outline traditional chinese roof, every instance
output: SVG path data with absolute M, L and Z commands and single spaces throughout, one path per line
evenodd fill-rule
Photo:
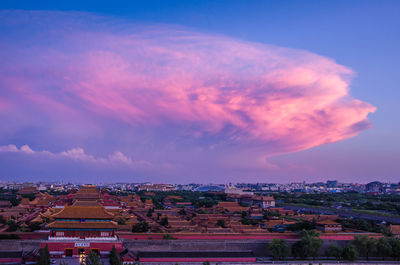
M 114 216 L 110 213 L 105 210 L 102 206 L 66 206 L 59 212 L 51 216 L 54 218 L 59 219 L 63 218 L 64 219 L 112 219 Z
M 393 234 L 396 235 L 400 235 L 400 225 L 390 225 L 390 229 Z
M 81 200 L 98 200 L 100 197 L 100 193 L 96 187 L 97 186 L 89 185 L 85 185 L 75 193 L 75 198 Z
M 26 187 L 22 187 L 18 192 L 18 194 L 25 195 L 30 194 L 34 194 L 38 193 L 38 191 L 36 187 L 28 186 L 24 186 Z
M 175 196 L 172 195 L 168 196 L 164 199 L 171 200 L 180 200 L 184 199 L 180 196 Z
M 274 197 L 272 196 L 262 196 L 262 200 L 265 201 L 274 201 Z
M 237 202 L 219 202 L 217 206 L 217 207 L 225 209 L 231 212 L 242 211 L 246 211 L 250 208 L 248 207 L 244 207 L 240 206 Z
M 43 221 L 43 219 L 41 215 L 39 213 L 39 215 L 35 217 L 35 218 L 30 221 L 32 223 L 39 222 L 37 223 L 42 223 Z
M 30 201 L 29 198 L 22 198 L 20 204 L 23 205 L 29 205 Z
M 13 205 L 9 202 L 11 201 L 0 201 L 0 207 L 10 207 Z
M 113 222 L 77 222 L 59 221 L 55 221 L 45 226 L 48 228 L 57 228 L 61 229 L 63 228 L 68 229 L 66 228 L 77 229 L 116 229 L 117 225 Z
M 48 206 L 49 204 L 49 200 L 47 198 L 43 199 L 35 198 L 33 201 L 29 202 L 29 205 L 34 206 Z
M 59 208 L 48 208 L 44 213 L 40 213 L 41 216 L 48 218 L 52 217 L 52 215 L 56 213 L 61 211 L 63 209 Z
M 341 224 L 330 219 L 326 219 L 324 220 L 318 221 L 317 224 L 322 225 L 339 225 Z
M 88 201 L 80 200 L 76 200 L 73 204 L 72 206 L 87 206 L 85 207 L 92 206 L 99 206 L 99 205 L 98 201 Z

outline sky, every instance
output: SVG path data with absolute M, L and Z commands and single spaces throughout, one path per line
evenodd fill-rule
M 0 166 L 0 180 L 31 181 L 134 182 L 183 183 L 271 182 L 285 183 L 302 181 L 313 182 L 335 179 L 343 182 L 400 181 L 400 139 L 399 74 L 400 64 L 399 1 L 134 1 L 5 1 L 0 2 Z

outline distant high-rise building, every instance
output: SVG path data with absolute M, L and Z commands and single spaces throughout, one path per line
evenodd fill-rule
M 383 190 L 383 184 L 381 182 L 375 181 L 373 182 L 369 182 L 371 183 L 366 184 L 366 192 L 373 193 L 381 193 Z
M 338 184 L 338 181 L 336 180 L 329 180 L 326 182 L 326 186 L 329 188 L 337 188 Z

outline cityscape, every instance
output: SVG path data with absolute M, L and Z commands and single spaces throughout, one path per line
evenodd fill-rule
M 265 183 L 211 184 L 207 185 L 193 184 L 115 183 L 98 185 L 63 183 L 26 183 L 2 182 L 0 193 L 1 220 L 0 235 L 3 240 L 22 241 L 27 243 L 7 245 L 9 256 L 1 260 L 5 263 L 33 263 L 42 255 L 39 249 L 46 249 L 50 260 L 75 259 L 84 264 L 87 254 L 93 253 L 105 259 L 114 259 L 123 264 L 183 263 L 198 262 L 254 263 L 277 259 L 294 258 L 304 259 L 312 258 L 356 260 L 359 256 L 368 259 L 400 259 L 400 183 L 382 183 L 377 181 L 365 184 L 343 183 L 334 180 L 320 183 L 269 184 Z M 305 241 L 308 236 L 314 238 L 310 243 L 315 244 L 315 252 L 295 242 Z M 215 252 L 215 243 L 232 242 Z M 363 249 L 365 242 L 376 245 L 370 249 Z
M 400 82 L 400 0 L 111 0 L 1 0 L 0 9 L 0 265 L 250 265 L 267 264 L 308 265 L 360 264 L 394 265 L 400 263 Z

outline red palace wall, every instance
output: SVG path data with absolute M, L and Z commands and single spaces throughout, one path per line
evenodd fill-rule
M 21 264 L 23 260 L 21 259 L 23 258 L 0 258 L 0 264 L 14 263 Z
M 189 234 L 173 234 L 172 232 L 171 236 L 175 239 L 198 240 L 263 240 L 271 240 L 275 238 L 284 239 L 299 239 L 299 235 L 292 233 L 276 233 L 254 234 Z M 157 234 L 150 233 L 140 234 L 136 234 L 128 233 L 126 234 L 120 233 L 117 235 L 121 238 L 136 240 L 163 240 L 163 234 L 155 233 Z M 320 234 L 320 238 L 326 240 L 352 240 L 356 234 L 342 233 L 328 233 L 326 234 Z M 382 237 L 382 234 L 368 233 L 363 234 L 377 238 Z
M 49 233 L 47 232 L 1 232 L 0 235 L 8 236 L 17 235 L 19 239 L 47 239 L 49 235 Z
M 255 257 L 251 257 L 249 258 L 139 258 L 139 262 L 203 262 L 207 261 L 212 262 L 256 262 L 256 258 Z
M 66 249 L 72 249 L 72 256 L 78 256 L 78 249 L 84 249 L 87 254 L 92 250 L 98 250 L 99 252 L 106 251 L 111 251 L 114 245 L 118 253 L 119 252 L 123 252 L 123 247 L 122 242 L 86 242 L 82 241 L 82 242 L 78 241 L 74 242 L 73 241 L 67 242 L 55 242 L 45 241 L 41 243 L 41 248 L 44 248 L 47 244 L 50 253 L 52 257 L 60 257 L 66 254 Z M 63 254 L 51 254 L 52 251 L 63 252 Z

